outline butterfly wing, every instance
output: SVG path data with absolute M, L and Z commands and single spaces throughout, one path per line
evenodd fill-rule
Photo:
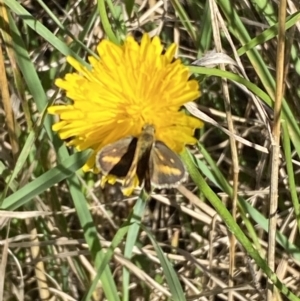
M 161 188 L 166 187 L 175 187 L 185 180 L 186 176 L 186 171 L 184 166 L 179 156 L 175 153 L 161 141 L 156 141 L 152 149 L 149 162 L 150 172 L 151 181 L 153 185 Z
M 107 174 L 113 175 L 119 178 L 122 178 L 126 176 L 129 170 L 133 160 L 134 155 L 137 142 L 137 139 L 133 137 L 126 137 L 128 138 L 121 139 L 116 142 L 106 146 L 100 150 L 96 157 L 96 164 L 99 169 L 103 175 L 109 175 Z

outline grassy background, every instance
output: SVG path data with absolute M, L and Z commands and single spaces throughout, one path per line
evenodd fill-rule
M 278 20 L 279 5 L 269 1 L 190 1 L 106 2 L 70 1 L 54 2 L 5 0 L 0 7 L 1 27 L 0 82 L 2 97 L 0 120 L 2 124 L 0 137 L 1 247 L 0 284 L 0 300 L 225 300 L 300 299 L 299 248 L 300 213 L 298 198 L 298 172 L 300 148 L 299 110 L 299 3 L 295 0 L 288 3 L 286 20 Z M 191 178 L 177 189 L 156 191 L 148 203 L 142 193 L 125 200 L 118 187 L 107 186 L 102 190 L 97 183 L 100 177 L 89 173 L 83 174 L 80 169 L 89 153 L 74 153 L 50 130 L 54 119 L 46 114 L 47 105 L 64 101 L 64 95 L 54 87 L 53 81 L 71 70 L 65 59 L 65 55 L 72 55 L 83 62 L 92 54 L 100 40 L 106 37 L 119 44 L 129 32 L 138 39 L 144 31 L 160 36 L 165 46 L 175 41 L 179 46 L 179 55 L 200 83 L 202 94 L 195 107 L 187 106 L 187 110 L 206 121 L 205 127 L 198 132 L 199 144 L 188 149 L 182 156 Z M 275 88 L 276 72 L 284 77 L 285 95 L 281 107 L 282 135 L 275 131 L 273 103 L 281 98 Z M 285 40 L 277 43 L 278 23 L 286 25 Z M 283 69 L 277 54 L 285 41 L 285 64 Z M 274 146 L 278 137 L 281 145 L 278 155 Z M 268 280 L 278 288 L 273 290 L 272 284 L 267 287 Z M 271 215 L 270 232 L 267 226 Z

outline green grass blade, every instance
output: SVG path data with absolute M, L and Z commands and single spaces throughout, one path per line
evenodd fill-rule
M 172 295 L 172 300 L 177 301 L 184 301 L 186 300 L 181 284 L 175 271 L 172 265 L 159 246 L 151 233 L 146 227 L 142 227 L 145 232 L 146 232 L 152 243 L 154 247 L 161 264 L 167 282 L 171 293 Z
M 47 5 L 45 5 L 43 1 L 39 0 L 36 1 L 41 5 L 41 6 L 44 10 L 60 29 L 70 37 L 71 37 L 73 41 L 77 44 L 77 47 L 81 47 L 80 48 L 85 50 L 88 53 L 92 55 L 95 55 L 93 51 L 86 46 L 83 42 L 75 36 L 65 27 L 63 25 L 52 11 Z
M 227 226 L 230 232 L 234 234 L 237 239 L 243 246 L 251 258 L 253 258 L 258 266 L 265 272 L 268 277 L 280 291 L 284 295 L 290 300 L 295 301 L 300 299 L 295 295 L 281 282 L 277 276 L 269 267 L 266 261 L 261 257 L 259 252 L 254 248 L 248 238 L 237 224 L 227 209 L 222 202 L 212 190 L 208 185 L 202 176 L 197 170 L 194 163 L 187 152 L 182 154 L 188 170 L 198 188 L 205 196 L 208 199 Z
M 6 184 L 8 184 L 10 180 L 11 175 L 9 173 L 8 168 L 4 165 L 2 161 L 0 159 L 0 172 L 1 176 L 4 180 Z M 11 181 L 9 187 L 14 193 L 17 190 L 18 184 L 16 181 Z M 3 195 L 5 194 L 1 193 L 0 194 L 0 200 L 4 199 Z
M 212 40 L 212 32 L 211 15 L 210 10 L 209 1 L 206 1 L 205 4 L 204 12 L 202 18 L 203 18 L 201 23 L 202 25 L 200 29 L 200 32 L 198 40 L 199 40 L 198 45 L 199 43 L 198 49 L 199 49 L 197 57 L 199 58 L 211 48 Z
M 129 19 L 131 15 L 134 7 L 135 1 L 133 0 L 125 0 L 124 3 L 125 1 L 125 5 L 126 11 L 129 17 Z
M 1 197 L 1 203 L 6 196 L 8 191 L 8 190 L 11 185 L 11 184 L 15 179 L 23 167 L 29 155 L 31 148 L 32 147 L 36 137 L 36 135 L 34 131 L 31 131 L 28 136 L 20 154 L 18 158 L 14 169 L 5 188 L 2 196 Z
M 105 253 L 101 247 L 96 226 L 95 225 L 87 204 L 86 200 L 81 191 L 80 181 L 76 178 L 71 178 L 67 180 L 69 186 L 70 192 L 72 196 L 78 217 L 82 228 L 84 232 L 84 236 L 87 243 L 92 256 L 95 262 L 95 269 L 98 270 L 102 263 L 104 259 Z M 106 265 L 103 272 L 100 277 L 105 295 L 108 301 L 120 301 L 115 281 L 110 270 L 109 265 Z
M 291 147 L 288 128 L 286 122 L 283 121 L 282 124 L 283 150 L 284 148 L 286 166 L 287 168 L 288 177 L 289 189 L 295 213 L 296 219 L 298 226 L 298 230 L 300 234 L 300 207 L 297 192 L 295 180 L 294 171 L 292 160 Z
M 47 106 L 48 102 L 47 97 L 42 86 L 39 78 L 36 71 L 35 66 L 34 66 L 23 41 L 21 37 L 20 33 L 14 21 L 10 15 L 9 20 L 13 42 L 13 46 L 15 53 L 18 65 L 22 73 L 24 79 L 31 94 L 40 113 L 44 112 Z M 44 126 L 48 135 L 51 140 L 53 139 L 53 133 L 51 129 L 51 124 L 52 124 L 50 116 L 46 116 L 44 120 Z
M 246 226 L 250 236 L 257 250 L 260 250 L 261 248 L 256 232 L 252 224 L 251 224 L 247 215 L 252 219 L 263 229 L 267 232 L 268 230 L 268 221 L 258 210 L 254 208 L 247 202 L 241 197 L 239 197 L 239 210 L 243 217 L 243 220 Z M 217 187 L 218 187 L 229 195 L 233 194 L 232 193 L 232 188 L 226 180 L 204 147 L 200 146 L 200 151 L 203 155 L 205 159 L 208 163 L 212 171 L 206 172 L 207 168 L 204 163 L 196 159 L 197 165 L 202 173 Z M 288 253 L 296 260 L 300 262 L 300 249 L 289 241 L 289 239 L 281 233 L 277 231 L 277 241 L 286 251 Z M 193 168 L 191 171 L 191 178 L 197 178 L 198 170 Z M 205 168 L 202 167 L 205 166 Z
M 48 171 L 39 177 L 17 191 L 3 200 L 0 208 L 6 210 L 14 210 L 25 204 L 30 201 L 36 196 L 42 193 L 49 188 L 70 176 L 80 168 L 82 167 L 86 160 L 88 156 L 88 152 L 83 153 L 76 153 L 63 162 L 63 163 Z
M 257 96 L 261 99 L 272 108 L 273 104 L 272 99 L 262 90 L 254 84 L 243 78 L 237 75 L 230 72 L 225 71 L 213 68 L 198 67 L 190 66 L 191 72 L 199 74 L 212 75 L 226 78 L 236 82 L 245 86 Z M 300 156 L 300 129 L 296 120 L 293 114 L 285 100 L 283 100 L 283 105 L 282 118 L 285 119 L 288 125 L 290 136 L 299 156 Z
M 16 1 L 14 1 L 4 0 L 5 4 L 16 14 L 33 30 L 47 41 L 60 52 L 65 55 L 65 56 L 70 55 L 74 57 L 79 61 L 84 64 L 86 63 L 75 53 L 63 42 L 58 38 L 49 30 L 32 16 L 27 10 Z
M 196 161 L 201 168 L 198 169 L 207 177 L 218 187 L 230 196 L 232 196 L 232 188 L 227 181 L 221 172 L 218 167 L 204 147 L 202 145 L 198 144 L 199 149 L 200 151 L 203 155 L 205 160 L 206 160 L 210 167 L 210 173 L 207 173 L 205 168 L 204 170 L 202 166 L 200 166 L 199 160 Z M 246 212 L 239 202 L 238 205 L 239 211 L 243 219 L 243 221 L 254 244 L 257 250 L 261 250 L 262 249 L 256 232 L 254 227 L 247 216 L 247 210 Z M 202 165 L 204 165 L 203 162 Z
M 268 221 L 262 214 L 243 199 L 239 199 L 240 204 L 242 205 L 244 209 L 249 215 L 264 231 L 268 232 Z M 300 263 L 300 249 L 295 245 L 286 237 L 281 233 L 277 231 L 276 234 L 276 239 L 277 243 L 281 245 L 286 251 L 288 253 L 297 261 Z
M 270 40 L 274 38 L 278 33 L 278 23 L 265 30 L 260 34 L 254 38 L 252 39 L 240 48 L 237 52 L 239 56 L 241 56 L 247 52 L 249 50 L 250 50 L 259 45 L 265 43 Z M 287 16 L 286 27 L 285 25 L 286 30 L 290 28 L 296 24 L 300 19 L 300 12 L 297 12 L 292 15 L 288 17 Z
M 226 71 L 221 70 L 214 68 L 199 67 L 193 66 L 189 66 L 190 71 L 193 73 L 205 75 L 210 75 L 217 76 L 222 78 L 226 78 L 233 81 L 243 85 L 246 87 L 256 95 L 259 97 L 267 104 L 271 107 L 272 105 L 272 100 L 269 96 L 269 95 L 259 88 L 254 84 L 242 77 L 236 74 Z
M 104 30 L 108 37 L 110 41 L 111 41 L 116 44 L 119 44 L 120 42 L 117 38 L 113 31 L 111 27 L 111 24 L 107 14 L 105 3 L 105 0 L 99 0 L 97 1 L 98 5 L 98 9 L 99 13 L 102 23 Z
M 127 223 L 121 227 L 117 232 L 114 237 L 102 260 L 100 267 L 99 267 L 96 275 L 86 295 L 82 300 L 82 301 L 86 301 L 91 300 L 92 294 L 95 290 L 98 282 L 104 271 L 106 266 L 110 263 L 109 262 L 114 254 L 114 249 L 118 247 L 118 246 L 122 241 L 124 237 L 128 231 L 129 227 Z
M 149 196 L 142 190 L 142 191 L 133 209 L 133 211 L 129 221 L 128 222 L 130 225 L 126 239 L 124 253 L 124 257 L 130 259 L 132 255 L 132 251 L 134 246 L 135 246 L 138 235 L 140 228 L 142 218 L 147 202 Z M 128 301 L 129 299 L 129 292 L 128 288 L 129 286 L 130 276 L 129 271 L 125 268 L 123 268 L 123 283 L 122 281 L 123 289 L 123 301 Z
M 195 44 L 197 40 L 197 38 L 196 32 L 188 16 L 180 2 L 181 1 L 175 0 L 171 0 L 171 2 L 179 17 L 183 25 L 189 34 L 192 40 L 193 40 Z
M 255 8 L 257 12 L 263 16 L 268 22 L 268 23 L 272 25 L 273 24 L 276 22 L 277 22 L 277 14 L 274 8 L 274 7 L 273 3 L 268 0 L 253 0 L 252 2 L 253 8 Z

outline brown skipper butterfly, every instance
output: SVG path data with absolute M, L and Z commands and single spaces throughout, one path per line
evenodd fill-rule
M 124 179 L 122 188 L 127 189 L 133 187 L 137 176 L 140 185 L 144 184 L 144 187 L 147 192 L 151 192 L 151 184 L 159 188 L 168 187 L 175 187 L 185 180 L 186 176 L 185 168 L 179 156 L 172 151 L 168 146 L 161 141 L 155 140 L 155 130 L 154 126 L 146 124 L 143 128 L 139 137 L 128 137 L 106 146 L 97 154 L 96 160 L 96 164 L 103 175 L 112 175 L 119 179 Z

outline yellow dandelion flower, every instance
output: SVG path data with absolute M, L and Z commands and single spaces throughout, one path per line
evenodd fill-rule
M 89 57 L 91 69 L 87 68 L 70 56 L 66 60 L 79 72 L 67 74 L 64 79 L 57 79 L 55 84 L 66 91 L 66 96 L 72 100 L 72 104 L 60 105 L 55 105 L 48 108 L 48 113 L 59 115 L 60 121 L 53 125 L 53 130 L 58 132 L 61 139 L 69 139 L 68 144 L 81 151 L 89 148 L 93 149 L 93 153 L 83 168 L 85 171 L 90 170 L 98 171 L 95 165 L 96 154 L 105 146 L 128 136 L 139 137 L 145 124 L 151 124 L 155 129 L 155 139 L 164 142 L 169 148 L 177 153 L 181 152 L 185 144 L 193 144 L 197 141 L 193 136 L 195 128 L 202 127 L 202 122 L 198 119 L 187 115 L 181 109 L 182 105 L 199 97 L 200 96 L 198 81 L 189 79 L 189 69 L 178 59 L 174 59 L 176 48 L 174 43 L 162 55 L 163 47 L 158 37 L 151 38 L 145 33 L 139 45 L 131 36 L 127 37 L 122 47 L 107 40 L 101 41 L 97 48 L 100 59 Z

